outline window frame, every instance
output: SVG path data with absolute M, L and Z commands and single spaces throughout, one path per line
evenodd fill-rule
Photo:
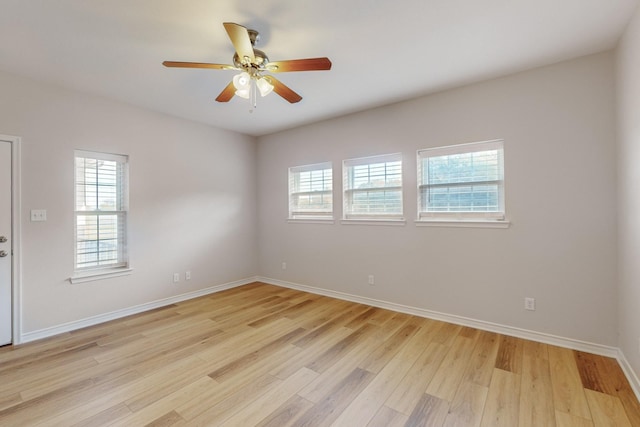
M 129 232 L 128 228 L 129 222 L 129 157 L 125 155 L 83 150 L 74 150 L 74 229 L 74 273 L 70 280 L 75 283 L 123 275 L 131 271 L 129 259 L 129 244 L 128 240 Z M 120 205 L 111 210 L 79 210 L 77 203 L 80 185 L 78 181 L 78 162 L 82 159 L 88 159 L 100 161 L 115 161 L 121 170 L 116 172 L 117 176 L 115 188 L 116 192 L 116 199 L 120 201 Z M 88 215 L 99 217 L 109 215 L 116 215 L 123 224 L 117 226 L 117 234 L 116 241 L 117 253 L 116 262 L 102 265 L 79 266 L 79 252 L 78 245 L 79 241 L 78 230 L 79 225 L 78 221 L 80 216 Z M 97 253 L 101 252 L 98 248 Z
M 395 223 L 398 224 L 404 224 L 404 192 L 403 181 L 404 177 L 403 168 L 403 158 L 402 153 L 387 154 L 348 159 L 342 161 L 343 193 L 343 214 L 342 223 L 345 224 L 353 223 L 370 225 Z M 400 186 L 382 186 L 359 189 L 351 188 L 351 183 L 355 179 L 352 175 L 353 168 L 357 166 L 372 165 L 384 163 L 386 168 L 386 163 L 400 162 Z M 392 190 L 399 191 L 400 199 L 399 204 L 400 212 L 390 213 L 357 213 L 352 211 L 353 199 L 353 195 L 359 192 L 382 192 Z M 387 175 L 385 170 L 385 183 Z
M 482 226 L 495 226 L 500 228 L 509 224 L 506 217 L 504 158 L 504 139 L 499 139 L 446 146 L 423 149 L 417 151 L 417 217 L 416 224 L 421 225 L 428 225 L 432 223 L 448 226 L 455 226 L 459 224 L 463 226 L 475 225 Z M 498 165 L 500 178 L 496 180 L 480 181 L 467 181 L 463 183 L 456 183 L 450 186 L 459 186 L 467 184 L 477 184 L 498 185 L 498 201 L 499 209 L 495 211 L 429 211 L 423 208 L 423 189 L 430 187 L 447 187 L 447 183 L 435 185 L 423 184 L 424 173 L 423 160 L 432 157 L 443 157 L 453 155 L 498 150 Z
M 333 222 L 334 218 L 334 195 L 333 188 L 334 184 L 333 175 L 333 165 L 331 161 L 317 163 L 290 167 L 288 169 L 288 222 Z M 300 176 L 300 173 L 318 171 L 323 171 L 322 183 L 324 189 L 326 184 L 326 178 L 324 174 L 327 169 L 331 173 L 329 189 L 302 191 L 295 191 L 295 178 Z M 331 201 L 331 210 L 319 211 L 300 209 L 299 204 L 294 203 L 294 198 L 301 195 L 303 196 L 320 195 L 324 197 L 328 195 Z

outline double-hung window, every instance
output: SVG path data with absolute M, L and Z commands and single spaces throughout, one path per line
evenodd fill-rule
M 353 159 L 343 161 L 344 219 L 381 219 L 395 220 L 402 219 L 403 213 L 402 186 L 402 158 L 401 153 L 387 155 Z
M 127 239 L 128 192 L 128 156 L 75 150 L 75 273 L 100 273 L 106 270 L 123 269 L 128 268 Z
M 332 166 L 331 162 L 326 162 L 322 163 L 289 168 L 289 219 L 324 219 L 329 220 L 333 219 L 333 193 Z
M 504 196 L 504 175 L 503 140 L 482 142 L 422 150 L 418 151 L 418 217 L 422 220 L 505 220 Z

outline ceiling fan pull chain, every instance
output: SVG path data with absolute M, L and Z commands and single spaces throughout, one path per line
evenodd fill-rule
M 250 84 L 250 93 L 251 107 L 250 112 L 252 113 L 255 108 L 257 108 L 257 93 L 256 82 L 255 78 L 252 78 Z

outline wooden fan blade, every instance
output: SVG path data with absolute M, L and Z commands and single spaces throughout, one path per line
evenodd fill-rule
M 291 60 L 269 62 L 265 68 L 271 72 L 282 72 L 303 71 L 326 70 L 330 70 L 332 65 L 331 61 L 325 57 L 315 58 Z
M 274 91 L 279 95 L 291 103 L 296 103 L 300 101 L 302 97 L 287 86 L 274 77 L 272 76 L 264 76 L 265 79 L 274 86 Z
M 230 69 L 236 69 L 236 67 L 232 65 L 224 64 L 205 63 L 191 62 L 166 61 L 164 60 L 163 65 L 167 67 L 193 68 L 219 69 L 223 70 Z
M 223 24 L 229 36 L 239 58 L 242 63 L 246 57 L 251 63 L 255 62 L 255 56 L 247 28 L 238 24 L 228 22 Z
M 229 102 L 235 94 L 236 89 L 233 83 L 233 81 L 232 80 L 218 96 L 215 100 L 219 102 Z

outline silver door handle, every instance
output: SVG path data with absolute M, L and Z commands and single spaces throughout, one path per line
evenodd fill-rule
M 6 251 L 0 251 L 0 257 L 6 257 L 8 255 Z

